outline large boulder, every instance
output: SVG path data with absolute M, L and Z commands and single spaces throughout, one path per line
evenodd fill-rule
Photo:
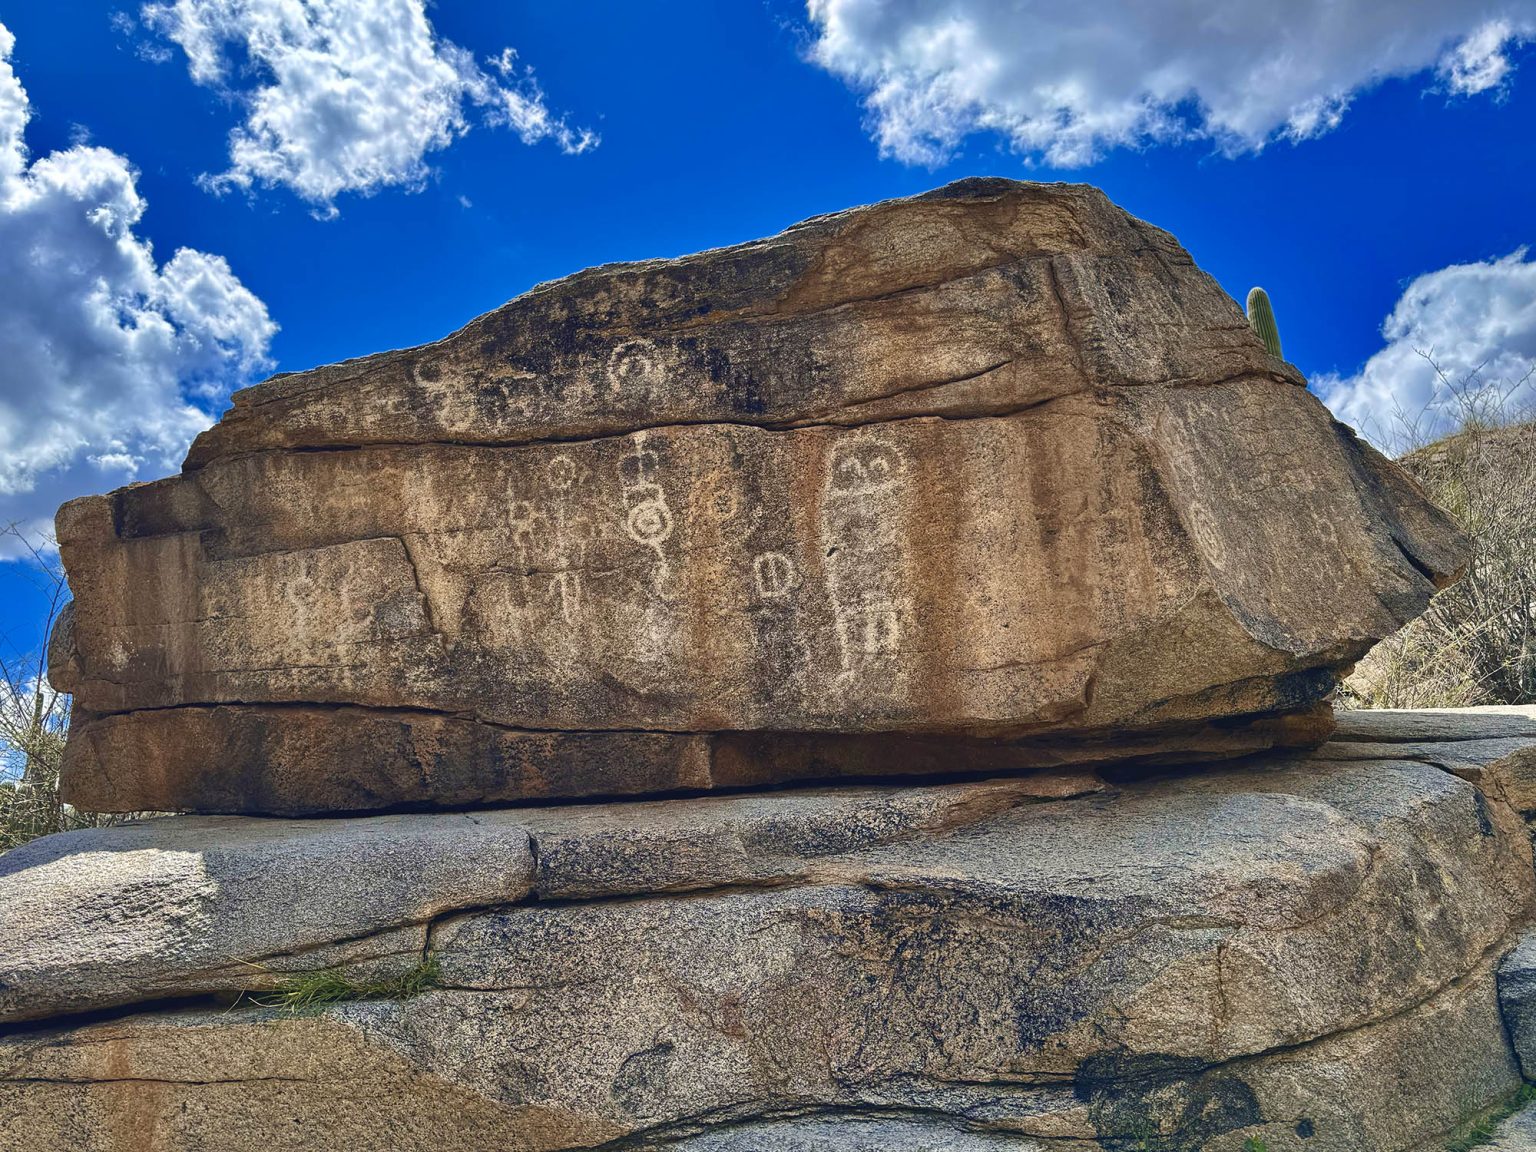
M 918 787 L 848 786 L 668 800 L 310 821 L 182 817 L 52 837 L 0 859 L 0 907 L 32 910 L 0 923 L 0 1147 L 19 1152 L 275 1152 L 320 1149 L 403 1152 L 670 1148 L 694 1152 L 1090 1152 L 1240 1152 L 1248 1139 L 1275 1152 L 1408 1152 L 1512 1097 L 1522 1081 L 1499 1011 L 1494 969 L 1528 921 L 1536 878 L 1525 828 L 1500 782 L 1511 716 L 1458 725 L 1398 715 L 1395 723 L 1367 723 L 1314 754 L 1274 753 L 1203 771 L 1072 771 Z M 430 991 L 299 1010 L 228 1003 L 238 991 L 314 968 L 397 975 L 431 955 L 437 964 Z
M 704 788 L 795 778 L 1006 767 L 1187 752 L 1224 755 L 1320 740 L 1330 723 L 1321 702 L 1353 660 L 1416 613 L 1463 565 L 1466 542 L 1400 471 L 1331 419 L 1293 368 L 1269 356 L 1232 301 L 1168 235 L 1126 214 L 1091 187 L 984 180 L 806 222 L 772 239 L 677 260 L 602 267 L 536 289 L 435 344 L 274 379 L 248 392 L 194 447 L 180 476 L 66 504 L 57 528 L 76 601 L 53 644 L 52 682 L 77 698 L 64 782 L 71 801 L 91 809 L 300 813 Z

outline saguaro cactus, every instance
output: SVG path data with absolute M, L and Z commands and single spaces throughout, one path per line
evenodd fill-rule
M 1276 323 L 1269 299 L 1264 289 L 1260 287 L 1254 287 L 1247 296 L 1247 316 L 1251 326 L 1261 339 L 1270 353 L 1277 358 L 1283 359 L 1281 344 Z

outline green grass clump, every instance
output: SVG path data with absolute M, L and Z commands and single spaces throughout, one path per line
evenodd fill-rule
M 1500 1123 L 1529 1103 L 1536 1101 L 1536 1085 L 1527 1083 L 1512 1097 L 1502 1105 L 1466 1122 L 1458 1128 L 1446 1145 L 1446 1152 L 1466 1152 L 1491 1142 Z
M 385 980 L 357 981 L 336 968 L 295 975 L 271 989 L 242 993 L 237 1003 L 269 1008 L 282 1008 L 294 1012 L 317 1009 L 328 1004 L 350 1001 L 411 998 L 439 985 L 441 970 L 437 958 L 430 955 L 409 971 Z

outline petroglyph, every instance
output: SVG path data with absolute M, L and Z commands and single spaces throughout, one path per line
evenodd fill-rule
M 714 493 L 710 498 L 707 505 L 709 513 L 717 522 L 725 523 L 735 519 L 739 511 L 740 502 L 736 492 L 728 488 L 722 488 Z
M 575 484 L 580 476 L 582 470 L 570 456 L 562 454 L 553 458 L 546 467 L 546 477 L 548 485 L 554 492 L 568 492 Z
M 653 551 L 656 557 L 653 573 L 653 586 L 657 594 L 665 598 L 667 582 L 671 574 L 671 568 L 664 546 L 673 534 L 675 522 L 665 491 L 659 481 L 660 461 L 657 453 L 646 446 L 647 433 L 641 432 L 633 435 L 634 453 L 621 458 L 619 465 L 625 508 L 623 526 L 629 538 Z
M 1228 554 L 1225 539 L 1212 514 L 1202 503 L 1193 500 L 1188 507 L 1188 519 L 1190 532 L 1202 555 L 1209 564 L 1219 570 L 1227 568 Z
M 903 629 L 903 606 L 891 601 L 872 600 L 863 604 L 857 611 L 848 613 L 846 623 L 848 642 L 858 652 L 867 656 L 895 655 L 900 646 Z
M 800 587 L 803 581 L 797 566 L 790 557 L 781 552 L 765 552 L 758 555 L 753 562 L 754 581 L 758 594 L 766 599 L 778 599 L 788 596 Z
M 548 619 L 558 618 L 567 627 L 577 624 L 584 599 L 584 584 L 581 572 L 596 532 L 591 518 L 577 502 L 590 472 L 564 453 L 551 459 L 543 469 L 543 485 L 549 493 L 546 500 L 515 499 L 509 485 L 509 530 L 521 571 L 524 611 L 536 619 L 547 616 L 542 605 L 554 605 Z
M 551 599 L 558 599 L 560 614 L 567 625 L 574 625 L 579 615 L 583 597 L 582 573 L 572 570 L 568 570 L 554 573 L 550 578 L 549 592 Z
M 616 392 L 643 390 L 647 392 L 665 381 L 665 368 L 656 345 L 648 339 L 638 338 L 623 342 L 614 348 L 607 361 L 606 377 L 611 388 Z
M 526 500 L 514 500 L 509 503 L 509 531 L 521 565 L 525 568 L 531 568 L 537 563 L 536 554 L 543 532 L 544 517 L 535 504 Z
M 671 536 L 673 525 L 671 514 L 663 494 L 653 498 L 648 498 L 630 508 L 625 524 L 626 532 L 638 543 L 657 548 Z
M 910 464 L 896 443 L 867 432 L 837 437 L 828 450 L 821 514 L 822 541 L 827 588 L 836 624 L 840 660 L 834 683 L 842 689 L 859 680 L 861 689 L 900 699 L 908 673 L 897 659 L 911 615 L 911 563 L 904 537 L 903 512 L 910 494 Z
M 872 436 L 857 436 L 847 443 L 838 443 L 833 446 L 828 466 L 828 495 L 868 495 L 887 490 L 904 482 L 906 462 L 898 450 L 890 444 Z

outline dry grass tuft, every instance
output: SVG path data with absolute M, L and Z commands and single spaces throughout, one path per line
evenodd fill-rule
M 1536 703 L 1536 424 L 1527 412 L 1511 412 L 1499 401 L 1502 394 L 1453 385 L 1452 397 L 1460 396 L 1457 433 L 1406 452 L 1399 460 L 1438 505 L 1448 511 L 1475 542 L 1474 556 L 1464 578 L 1436 596 L 1424 615 L 1378 645 L 1345 683 L 1340 703 L 1352 707 L 1422 708 Z

